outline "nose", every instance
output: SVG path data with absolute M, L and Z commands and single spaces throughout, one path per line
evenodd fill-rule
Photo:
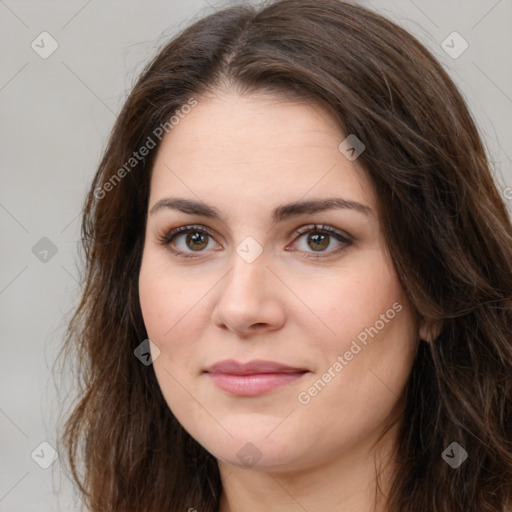
M 233 267 L 216 289 L 218 294 L 212 314 L 212 321 L 217 327 L 231 331 L 245 337 L 278 329 L 284 324 L 285 316 L 279 292 L 282 292 L 284 288 L 282 283 L 268 267 L 268 263 L 263 253 L 254 261 L 249 263 L 235 253 Z

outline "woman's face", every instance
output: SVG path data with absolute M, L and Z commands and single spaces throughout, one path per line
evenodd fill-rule
M 278 470 L 300 470 L 353 454 L 364 454 L 380 433 L 409 376 L 418 338 L 418 325 L 401 288 L 382 237 L 372 183 L 349 148 L 344 136 L 327 110 L 320 106 L 286 102 L 269 95 L 240 96 L 229 93 L 200 101 L 163 139 L 153 168 L 144 251 L 139 281 L 142 312 L 149 339 L 153 342 L 154 370 L 167 404 L 182 426 L 222 463 Z M 172 230 L 189 226 L 191 230 L 172 235 Z

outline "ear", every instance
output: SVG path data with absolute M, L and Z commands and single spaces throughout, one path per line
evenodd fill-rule
M 442 325 L 441 321 L 428 320 L 423 320 L 421 321 L 419 329 L 419 338 L 427 342 L 431 342 L 437 339 L 441 331 Z

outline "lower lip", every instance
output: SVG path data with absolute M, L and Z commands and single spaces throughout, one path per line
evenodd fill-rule
M 257 396 L 265 393 L 300 379 L 306 372 L 299 372 L 295 373 L 268 373 L 245 375 L 240 375 L 217 373 L 208 373 L 213 382 L 221 389 L 234 395 L 241 396 Z

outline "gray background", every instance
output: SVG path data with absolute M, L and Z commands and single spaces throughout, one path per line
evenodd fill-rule
M 73 502 L 70 484 L 62 473 L 60 460 L 44 470 L 31 458 L 47 462 L 51 451 L 42 442 L 55 447 L 60 401 L 69 393 L 53 366 L 68 317 L 78 298 L 77 241 L 79 237 L 79 217 L 84 194 L 97 166 L 115 117 L 144 63 L 154 55 L 160 43 L 186 25 L 187 21 L 229 4 L 207 0 L 125 1 L 42 1 L 0 0 L 1 62 L 0 66 L 1 164 L 0 221 L 2 232 L 0 281 L 1 335 L 0 379 L 0 511 L 79 510 Z M 493 160 L 496 179 L 505 197 L 512 197 L 511 125 L 512 113 L 512 0 L 381 0 L 359 2 L 374 8 L 411 31 L 439 58 L 466 97 Z M 444 51 L 440 44 L 455 30 L 470 44 L 462 55 L 455 60 Z M 49 32 L 59 45 L 53 54 L 44 60 L 30 45 L 44 31 Z M 43 237 L 49 238 L 57 252 L 53 255 Z M 59 382 L 57 394 L 54 378 Z

